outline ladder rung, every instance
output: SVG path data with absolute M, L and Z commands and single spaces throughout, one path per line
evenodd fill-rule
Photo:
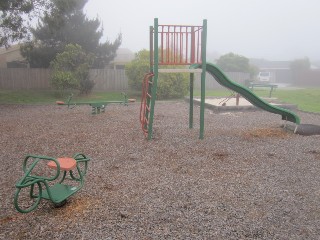
M 150 99 L 151 97 L 151 96 L 148 92 L 147 95 Z
M 146 105 L 146 108 L 149 113 L 150 111 L 150 107 Z
M 149 84 L 153 84 L 153 81 L 149 81 L 148 80 Z
M 143 126 L 148 125 L 149 122 L 147 118 L 145 116 L 142 120 L 141 118 L 141 123 Z

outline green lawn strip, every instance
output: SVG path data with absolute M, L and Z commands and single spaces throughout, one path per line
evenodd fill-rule
M 0 90 L 0 103 L 3 104 L 44 104 L 53 103 L 57 100 L 54 95 L 52 91 L 44 90 L 38 91 L 40 90 L 17 90 L 13 91 L 9 90 Z
M 279 101 L 298 105 L 298 109 L 305 111 L 320 113 L 320 88 L 307 88 L 305 89 L 277 89 L 272 93 L 272 97 L 277 97 Z M 58 97 L 58 95 L 55 91 L 49 90 L 19 90 L 15 91 L 5 90 L 0 90 L 0 104 L 55 104 L 56 100 L 67 101 L 67 95 L 64 97 Z M 104 101 L 121 101 L 123 98 L 120 91 L 114 91 L 112 92 L 94 92 L 88 95 L 81 95 L 75 94 L 73 101 L 85 102 Z M 231 96 L 233 92 L 226 89 L 219 90 L 206 90 L 206 97 L 223 97 L 223 98 Z M 269 97 L 269 89 L 257 89 L 253 92 L 260 97 Z M 127 91 L 128 98 L 134 98 L 139 102 L 141 93 L 138 91 Z M 196 97 L 200 97 L 200 90 L 195 90 L 194 95 Z
M 69 93 L 64 95 L 66 96 L 60 97 L 56 91 L 50 90 L 19 90 L 15 91 L 7 90 L 0 90 L 0 104 L 55 104 L 56 101 L 67 101 Z M 116 92 L 93 92 L 87 95 L 80 95 L 75 92 L 72 101 L 86 102 L 109 101 L 122 101 L 124 98 L 120 91 Z M 134 98 L 138 97 L 138 92 L 129 92 L 125 94 L 127 94 L 128 98 Z
M 319 113 L 320 111 L 320 88 L 308 88 L 308 89 L 286 90 L 279 89 L 275 91 L 273 96 L 277 97 L 281 101 L 298 105 L 298 109 L 301 110 L 311 112 L 315 112 Z

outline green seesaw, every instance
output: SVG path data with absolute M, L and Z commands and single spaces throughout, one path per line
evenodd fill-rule
M 84 184 L 84 178 L 87 172 L 88 162 L 90 159 L 83 154 L 77 153 L 71 158 L 69 157 L 55 158 L 44 156 L 29 155 L 24 158 L 23 167 L 24 176 L 16 183 L 15 187 L 17 188 L 14 197 L 14 205 L 17 210 L 22 213 L 28 213 L 36 209 L 42 199 L 51 200 L 57 208 L 63 206 L 68 198 L 80 190 Z
M 74 102 L 72 101 L 73 95 L 72 93 L 68 98 L 66 103 L 62 101 L 56 101 L 56 104 L 61 105 L 67 105 L 69 109 L 73 108 L 78 105 L 90 105 L 92 108 L 92 114 L 97 114 L 105 112 L 105 109 L 107 105 L 112 104 L 122 104 L 126 106 L 128 105 L 128 100 L 129 102 L 133 102 L 136 100 L 134 99 L 128 99 L 127 95 L 126 94 L 122 92 L 121 95 L 123 96 L 123 100 L 115 101 L 95 101 L 89 102 L 91 101 L 85 102 Z

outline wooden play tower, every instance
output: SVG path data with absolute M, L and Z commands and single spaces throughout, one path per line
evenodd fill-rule
M 201 72 L 201 95 L 200 118 L 200 134 L 199 138 L 203 140 L 204 130 L 204 113 L 205 91 L 206 59 L 207 20 L 203 20 L 203 26 L 172 25 L 159 25 L 157 17 L 154 20 L 154 26 L 150 26 L 150 72 L 145 74 L 143 81 L 140 112 L 140 120 L 143 131 L 147 139 L 152 139 L 153 124 L 154 116 L 154 111 L 157 92 L 157 86 L 159 75 L 159 73 L 171 73 L 186 72 L 190 73 L 190 95 L 189 124 L 189 128 L 193 128 L 193 97 L 194 75 L 195 72 Z M 195 64 L 201 64 L 202 69 L 180 68 L 173 68 L 177 66 L 185 65 L 189 66 Z M 165 68 L 161 68 L 161 66 L 168 66 L 172 67 L 171 69 Z

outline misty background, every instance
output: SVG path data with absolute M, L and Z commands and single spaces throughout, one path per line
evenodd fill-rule
M 104 29 L 104 40 L 113 41 L 120 32 L 123 37 L 121 48 L 127 48 L 134 52 L 149 48 L 149 26 L 153 26 L 154 18 L 158 18 L 160 24 L 202 25 L 203 18 L 208 20 L 207 59 L 212 61 L 227 53 L 232 52 L 250 58 L 261 58 L 270 60 L 283 61 L 308 57 L 311 62 L 318 62 L 320 58 L 320 31 L 319 27 L 320 17 L 319 13 L 320 5 L 320 0 L 310 0 L 306 1 L 300 0 L 236 0 L 212 1 L 200 0 L 196 1 L 190 0 L 163 0 L 159 1 L 141 0 L 134 1 L 130 0 L 112 1 L 89 0 L 85 7 L 84 11 L 88 18 L 98 17 L 102 21 Z

